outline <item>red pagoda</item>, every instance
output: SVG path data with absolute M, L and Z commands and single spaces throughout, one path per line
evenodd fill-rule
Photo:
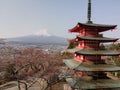
M 68 49 L 67 51 L 74 54 L 74 58 L 72 59 L 65 59 L 64 62 L 68 67 L 69 68 L 74 70 L 74 75 L 67 78 L 66 79 L 67 82 L 72 89 L 73 90 L 115 90 L 120 87 L 120 80 L 118 79 L 113 79 L 115 78 L 109 75 L 110 74 L 113 72 L 116 72 L 120 70 L 120 67 L 112 64 L 106 63 L 106 60 L 101 57 L 106 56 L 119 56 L 120 54 L 120 52 L 112 51 L 106 49 L 101 48 L 101 44 L 104 43 L 110 42 L 114 42 L 118 40 L 117 38 L 111 38 L 103 37 L 102 33 L 101 35 L 100 33 L 105 31 L 115 29 L 117 25 L 112 25 L 96 24 L 91 21 L 91 0 L 88 0 L 88 21 L 85 23 L 79 23 L 73 28 L 68 31 L 71 32 L 77 32 L 78 34 L 75 39 L 69 40 L 71 42 L 76 42 L 79 44 L 73 49 Z M 76 75 L 76 79 L 75 77 Z

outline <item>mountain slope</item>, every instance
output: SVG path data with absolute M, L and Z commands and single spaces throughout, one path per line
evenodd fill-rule
M 40 36 L 36 35 L 31 35 L 27 36 L 13 38 L 9 38 L 8 37 L 7 42 L 15 43 L 28 44 L 67 44 L 66 39 L 66 38 L 56 36 L 52 36 L 38 35 Z

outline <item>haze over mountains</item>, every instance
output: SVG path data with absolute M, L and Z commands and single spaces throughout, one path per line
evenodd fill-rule
M 51 44 L 57 44 L 66 45 L 67 43 L 67 39 L 65 38 L 53 35 L 51 35 L 48 33 L 46 32 L 48 31 L 41 31 L 43 32 L 39 32 L 32 35 L 25 36 L 13 38 L 8 38 L 7 37 L 6 42 L 20 44 L 38 44 L 43 45 L 46 44 L 44 45 L 48 44 L 46 45 Z

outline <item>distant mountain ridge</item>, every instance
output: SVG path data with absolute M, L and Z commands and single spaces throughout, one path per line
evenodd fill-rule
M 50 35 L 52 36 L 40 35 L 29 35 L 27 36 L 18 37 L 14 38 L 10 38 L 6 39 L 6 43 L 7 42 L 11 43 L 9 42 L 14 43 L 27 44 L 61 44 L 66 45 L 67 43 L 66 38 L 61 37 L 57 36 L 54 36 Z

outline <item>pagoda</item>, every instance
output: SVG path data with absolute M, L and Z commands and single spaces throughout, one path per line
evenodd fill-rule
M 71 49 L 68 49 L 67 52 L 73 53 L 73 59 L 64 59 L 64 63 L 66 64 L 68 68 L 74 70 L 74 75 L 72 75 L 66 78 L 66 81 L 71 88 L 73 90 L 113 90 L 117 88 L 120 88 L 120 79 L 116 79 L 116 77 L 112 77 L 111 73 L 114 72 L 116 72 L 120 70 L 120 68 L 119 66 L 108 63 L 107 64 L 105 57 L 104 59 L 101 57 L 108 56 L 119 56 L 120 54 L 120 52 L 107 50 L 106 48 L 101 48 L 101 44 L 109 42 L 114 42 L 118 40 L 117 38 L 113 38 L 103 37 L 104 36 L 100 33 L 102 32 L 115 29 L 117 25 L 112 25 L 96 24 L 91 21 L 91 0 L 88 0 L 88 19 L 86 23 L 79 23 L 73 28 L 68 31 L 78 33 L 75 38 L 76 39 L 69 40 L 69 42 L 77 42 L 78 44 L 75 48 Z

